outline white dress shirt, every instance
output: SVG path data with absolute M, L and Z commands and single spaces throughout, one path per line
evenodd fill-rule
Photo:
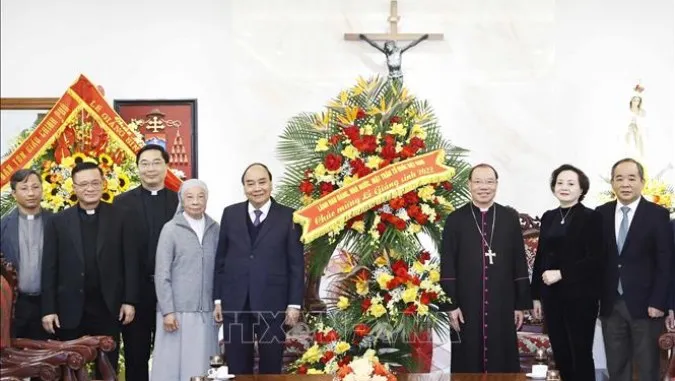
M 257 209 L 248 201 L 248 214 L 251 222 L 255 222 L 256 218 L 255 211 L 259 209 L 262 213 L 260 216 L 260 224 L 264 221 L 268 215 L 271 207 L 271 198 L 269 200 L 258 209 Z M 300 310 L 302 306 L 298 305 L 288 305 L 289 308 L 294 308 Z M 213 301 L 217 305 L 221 304 L 221 300 L 220 299 Z
M 624 206 L 626 206 L 630 208 L 627 214 L 628 222 L 628 231 L 630 230 L 630 226 L 632 222 L 634 215 L 639 203 L 640 203 L 641 197 L 638 198 L 638 199 L 628 205 L 623 205 L 621 202 L 617 201 L 615 211 L 615 240 L 618 240 L 618 236 L 622 219 L 623 219 L 623 213 L 621 209 Z

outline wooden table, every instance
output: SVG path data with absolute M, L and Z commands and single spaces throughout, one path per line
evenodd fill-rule
M 453 374 L 449 376 L 445 374 L 435 374 L 399 374 L 397 377 L 399 381 L 526 381 L 530 380 L 523 374 Z M 233 381 L 332 381 L 332 376 L 320 375 L 261 375 L 257 376 L 249 375 L 243 375 L 234 377 Z

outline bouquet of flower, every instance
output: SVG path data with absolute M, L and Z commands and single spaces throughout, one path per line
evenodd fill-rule
M 395 375 L 390 371 L 388 365 L 380 363 L 373 350 L 369 350 L 361 358 L 356 358 L 346 365 L 341 366 L 336 375 L 335 379 L 342 381 L 395 381 L 396 379 Z
M 450 301 L 439 284 L 440 278 L 439 262 L 431 257 L 430 252 L 422 251 L 412 260 L 408 261 L 391 249 L 385 250 L 374 260 L 372 267 L 360 266 L 348 267 L 342 283 L 338 288 L 338 296 L 334 306 L 339 310 L 354 316 L 361 316 L 362 322 L 376 326 L 380 324 L 387 327 L 386 331 L 408 338 L 411 333 L 423 331 L 433 328 L 442 331 L 447 328 L 444 316 L 439 310 L 439 305 Z
M 84 112 L 80 118 L 71 121 L 52 147 L 48 149 L 37 163 L 36 169 L 42 174 L 43 194 L 42 207 L 57 212 L 77 203 L 77 197 L 74 192 L 72 179 L 70 175 L 73 168 L 77 163 L 88 161 L 97 164 L 104 174 L 104 185 L 101 201 L 111 203 L 115 196 L 125 191 L 138 182 L 133 159 L 127 156 L 118 144 L 110 140 L 106 133 L 95 121 Z

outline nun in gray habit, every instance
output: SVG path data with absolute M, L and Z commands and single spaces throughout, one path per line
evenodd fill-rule
M 212 295 L 215 257 L 219 234 L 219 225 L 205 213 L 208 191 L 206 184 L 198 179 L 190 179 L 183 183 L 178 193 L 179 203 L 175 217 L 164 225 L 159 238 L 156 256 L 155 285 L 158 301 L 156 330 L 151 375 L 152 381 L 188 380 L 193 376 L 205 375 L 209 367 L 209 357 L 218 353 L 217 336 L 217 327 L 212 314 L 214 305 Z

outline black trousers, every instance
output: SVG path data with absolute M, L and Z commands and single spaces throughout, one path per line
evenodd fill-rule
M 650 318 L 632 319 L 624 300 L 619 299 L 615 304 L 610 315 L 601 319 L 609 376 L 611 381 L 631 381 L 633 372 L 633 362 L 635 362 L 638 368 L 639 381 L 658 381 L 659 376 L 660 356 L 658 344 L 658 338 L 664 328 L 664 318 L 654 319 Z
M 225 345 L 225 354 L 230 374 L 253 374 L 254 364 L 254 335 L 257 340 L 259 357 L 258 374 L 282 374 L 283 352 L 285 338 L 284 321 L 285 313 L 259 312 L 251 312 L 248 303 L 241 312 L 223 311 L 223 333 Z
M 124 344 L 124 349 L 126 380 L 149 381 L 149 374 L 148 363 L 151 354 L 156 325 L 156 296 L 154 283 L 148 277 L 140 284 L 141 297 L 141 301 L 136 307 L 134 322 L 122 327 L 122 332 Z
M 47 332 L 43 329 L 41 320 L 42 316 L 41 311 L 41 299 L 40 295 L 31 295 L 19 293 L 16 301 L 11 335 L 15 338 L 25 338 L 39 340 L 55 339 L 56 337 Z
M 71 329 L 56 329 L 58 339 L 63 341 L 74 340 L 86 335 L 97 336 L 110 336 L 115 340 L 116 344 L 115 350 L 107 353 L 106 354 L 116 372 L 118 368 L 119 349 L 120 329 L 121 323 L 118 319 L 118 314 L 112 314 L 100 300 L 85 306 L 79 326 Z M 97 379 L 103 378 L 97 368 L 96 375 Z
M 544 295 L 542 299 L 542 305 L 547 326 L 556 366 L 560 373 L 562 380 L 567 381 L 595 381 L 595 366 L 593 358 L 593 345 L 596 322 L 599 306 L 599 300 L 592 298 L 584 298 L 566 299 L 556 295 Z

